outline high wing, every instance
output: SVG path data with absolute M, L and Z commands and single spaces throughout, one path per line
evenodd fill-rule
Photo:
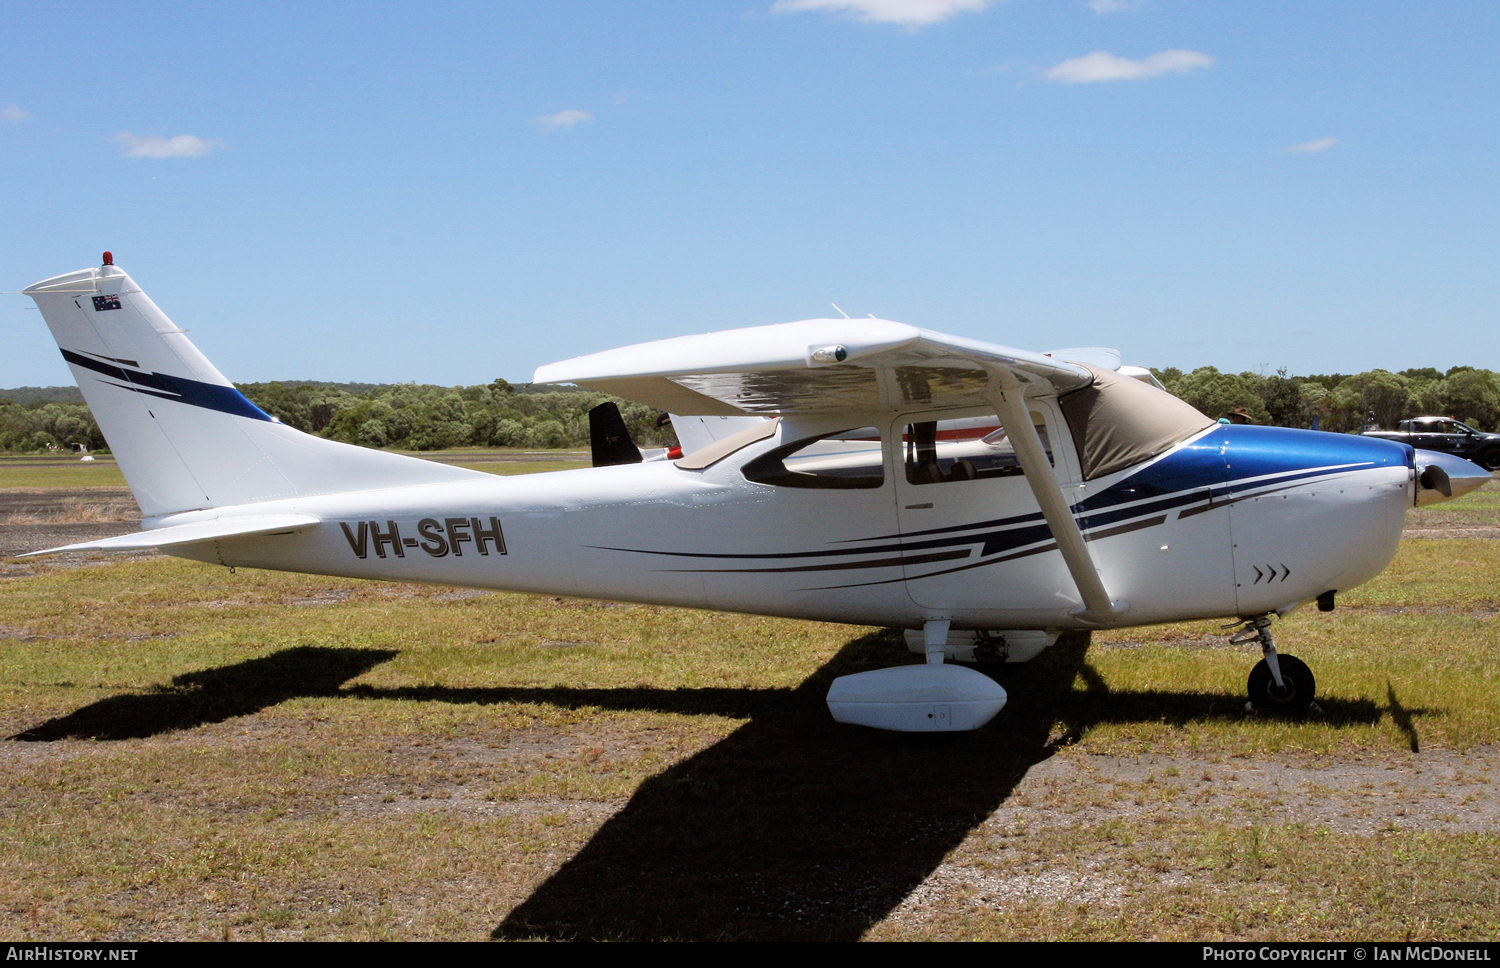
M 1120 351 L 1112 348 L 1096 347 L 1078 347 L 1074 348 L 1048 350 L 1044 355 L 1077 363 L 1085 364 L 1096 368 L 1115 371 L 1121 369 L 1123 363 Z
M 535 371 L 535 383 L 569 383 L 631 399 L 675 414 L 713 416 L 876 412 L 920 405 L 941 409 L 989 405 L 997 371 L 1035 393 L 1063 393 L 1088 386 L 1094 378 L 1087 366 L 1036 353 L 960 338 L 896 322 L 876 319 L 820 319 L 682 337 L 630 346 L 547 365 Z
M 1022 350 L 959 338 L 895 322 L 870 318 L 812 320 L 683 337 L 627 347 L 540 367 L 533 378 L 537 383 L 572 383 L 686 415 L 868 413 L 903 410 L 914 405 L 935 409 L 992 406 L 1007 429 L 1017 458 L 1084 603 L 1078 614 L 1089 620 L 1102 620 L 1129 607 L 1110 598 L 1031 420 L 1024 399 L 1026 394 L 1064 393 L 1089 387 L 1096 377 L 1088 366 Z

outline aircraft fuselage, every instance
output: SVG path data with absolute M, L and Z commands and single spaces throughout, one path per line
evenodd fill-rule
M 902 470 L 901 429 L 914 415 L 881 419 L 883 476 L 878 486 L 826 490 L 753 483 L 742 472 L 746 464 L 817 423 L 789 427 L 701 471 L 659 462 L 338 493 L 166 516 L 147 523 L 162 526 L 240 514 L 294 511 L 318 516 L 323 523 L 298 533 L 234 538 L 173 553 L 221 564 L 377 579 L 425 582 L 911 628 L 945 617 L 958 629 L 1063 629 L 1100 627 L 1077 616 L 1080 598 L 1025 480 L 1015 476 L 923 487 Z M 1370 438 L 1277 428 L 1220 425 L 1143 464 L 1084 483 L 1055 404 L 1033 404 L 1052 432 L 1053 463 L 1106 588 L 1126 608 L 1106 625 L 1124 626 L 1268 612 L 1356 586 L 1377 574 L 1392 560 L 1415 485 L 1411 447 Z

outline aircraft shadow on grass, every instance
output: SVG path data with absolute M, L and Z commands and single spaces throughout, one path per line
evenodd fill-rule
M 918 735 L 880 732 L 832 723 L 822 698 L 835 676 L 890 665 L 891 653 L 906 649 L 898 634 L 878 631 L 854 641 L 795 689 L 580 689 L 550 688 L 451 689 L 439 687 L 384 689 L 356 686 L 349 693 L 365 698 L 476 703 L 524 702 L 749 718 L 748 722 L 720 742 L 649 779 L 585 846 L 493 929 L 495 938 L 737 939 L 857 939 L 901 903 L 971 831 L 1004 802 L 1031 767 L 1100 722 L 1186 722 L 1243 717 L 1244 699 L 1220 694 L 1162 691 L 1112 692 L 1086 660 L 1087 637 L 1065 638 L 1032 663 L 995 670 L 1014 698 L 998 720 L 979 732 Z M 1385 711 L 1371 700 L 1323 702 L 1325 720 L 1340 725 L 1376 722 Z
M 1031 768 L 1099 722 L 1177 723 L 1242 717 L 1243 698 L 1201 692 L 1111 691 L 1086 660 L 1087 637 L 1066 637 L 1032 663 L 995 670 L 1014 696 L 1001 718 L 973 733 L 895 734 L 836 724 L 829 717 L 822 697 L 835 676 L 889 665 L 892 652 L 905 650 L 898 633 L 875 632 L 848 643 L 832 660 L 794 689 L 377 688 L 342 684 L 396 655 L 389 651 L 298 647 L 239 664 L 179 676 L 157 693 L 111 697 L 21 733 L 18 740 L 139 738 L 221 721 L 297 697 L 341 695 L 364 700 L 400 699 L 484 705 L 515 702 L 727 716 L 749 720 L 721 741 L 647 780 L 585 846 L 493 929 L 495 938 L 856 939 L 891 912 L 1008 796 Z M 1390 710 L 1363 699 L 1323 701 L 1324 719 L 1336 725 L 1372 724 Z M 1405 721 L 1422 710 L 1400 710 Z
M 22 741 L 53 741 L 66 739 L 121 740 L 141 738 L 188 729 L 254 713 L 293 698 L 338 695 L 343 684 L 399 654 L 391 650 L 297 647 L 232 665 L 187 673 L 173 678 L 172 683 L 148 693 L 117 695 L 94 703 L 10 737 Z

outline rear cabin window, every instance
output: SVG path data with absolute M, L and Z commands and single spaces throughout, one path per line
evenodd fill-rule
M 780 446 L 747 463 L 742 471 L 746 479 L 756 483 L 786 487 L 834 489 L 880 488 L 884 480 L 884 463 L 880 430 L 874 427 L 863 427 L 804 439 Z
M 909 483 L 919 485 L 978 480 L 1023 475 L 1009 438 L 996 415 L 990 414 L 982 417 L 918 422 L 906 425 L 903 434 L 904 472 Z M 1033 411 L 1031 416 L 1050 463 L 1055 463 L 1043 416 Z

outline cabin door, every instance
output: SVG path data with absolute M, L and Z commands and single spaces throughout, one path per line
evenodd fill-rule
M 894 473 L 908 594 L 921 607 L 940 611 L 1057 608 L 1055 590 L 1068 580 L 1060 555 L 1047 549 L 1051 536 L 999 420 L 993 412 L 978 411 L 957 417 L 947 410 L 940 414 L 907 414 L 898 419 L 890 431 L 894 452 Z M 1051 458 L 1051 442 L 1061 430 L 1060 417 L 1048 407 L 1034 405 L 1032 418 Z

